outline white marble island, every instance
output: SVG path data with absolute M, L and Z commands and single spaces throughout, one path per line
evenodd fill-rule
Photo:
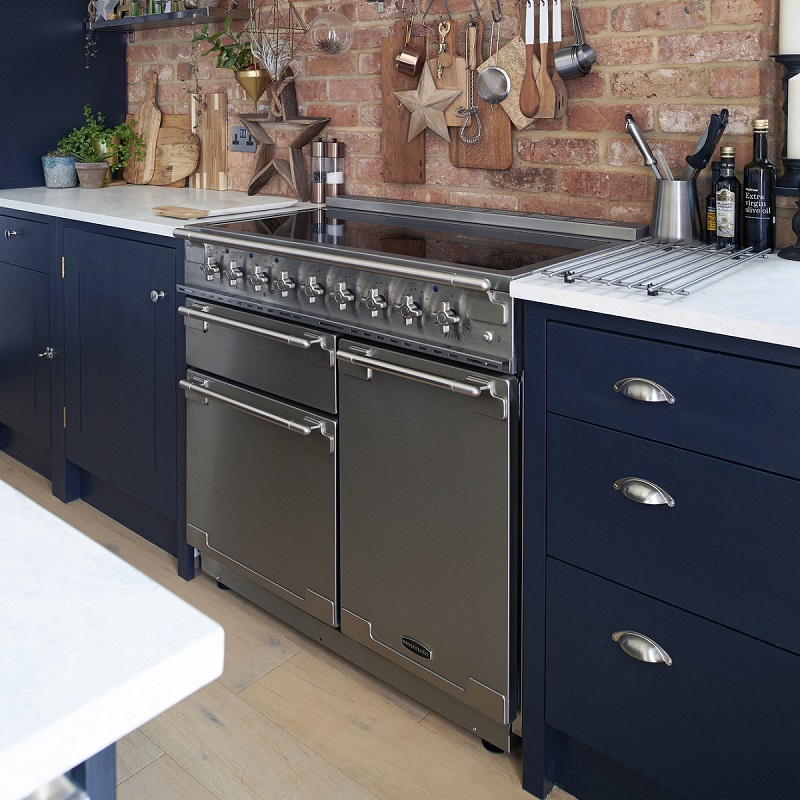
M 0 800 L 18 800 L 97 753 L 219 676 L 223 667 L 223 630 L 219 625 L 52 514 L 0 480 L 0 630 L 3 642 L 0 658 Z

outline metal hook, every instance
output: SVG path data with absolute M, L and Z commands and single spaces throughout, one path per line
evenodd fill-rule
M 437 0 L 430 0 L 426 9 L 422 17 L 422 24 L 423 28 L 427 29 L 427 24 L 426 26 L 425 20 L 431 8 L 436 1 Z M 449 5 L 448 0 L 443 0 L 447 13 L 449 19 L 452 20 L 452 16 Z M 443 21 L 443 17 L 439 16 L 440 21 Z M 414 0 L 415 4 L 416 6 L 416 0 Z
M 478 5 L 477 0 L 473 0 L 473 4 L 478 18 L 481 18 L 480 10 Z M 469 16 L 470 20 L 470 24 L 475 25 L 475 20 L 470 12 Z
M 495 0 L 497 7 L 497 18 L 495 15 L 494 9 L 491 9 L 491 13 L 492 19 L 495 24 L 499 24 L 502 19 L 502 13 L 500 4 L 500 0 Z

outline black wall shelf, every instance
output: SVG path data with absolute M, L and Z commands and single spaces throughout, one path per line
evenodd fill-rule
M 249 10 L 228 10 L 221 8 L 204 8 L 159 14 L 131 16 L 110 20 L 98 20 L 93 23 L 87 23 L 87 28 L 91 26 L 94 31 L 108 31 L 132 33 L 149 29 L 183 26 L 195 24 L 216 23 L 222 22 L 226 17 L 230 16 L 235 20 L 249 19 Z

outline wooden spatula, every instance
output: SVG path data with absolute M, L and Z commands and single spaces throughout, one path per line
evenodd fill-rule
M 539 90 L 534 78 L 533 69 L 535 34 L 535 27 L 534 0 L 527 0 L 525 12 L 525 40 L 526 62 L 525 71 L 520 89 L 519 106 L 521 113 L 527 118 L 533 118 L 538 112 L 540 101 Z
M 554 118 L 556 109 L 556 98 L 554 86 L 547 69 L 549 46 L 549 33 L 548 4 L 547 0 L 539 0 L 540 6 L 539 28 L 540 40 L 540 58 L 541 64 L 536 81 L 540 98 L 539 108 L 535 115 L 536 118 Z

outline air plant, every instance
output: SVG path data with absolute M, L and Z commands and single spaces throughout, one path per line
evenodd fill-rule
M 291 0 L 282 3 L 278 0 L 274 0 L 270 11 L 264 11 L 260 2 L 252 9 L 246 28 L 250 41 L 253 55 L 267 71 L 275 84 L 279 83 L 294 60 L 294 52 L 308 29 Z

